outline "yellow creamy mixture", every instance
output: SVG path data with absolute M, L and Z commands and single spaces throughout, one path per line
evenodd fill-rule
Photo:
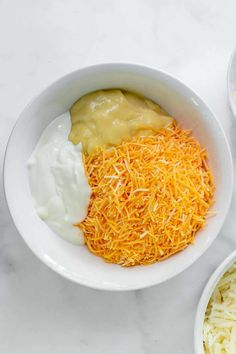
M 96 147 L 101 146 L 109 147 L 110 146 L 118 145 L 124 140 L 136 135 L 149 135 L 151 130 L 158 130 L 168 125 L 173 122 L 173 118 L 158 105 L 150 100 L 133 93 L 116 89 L 102 90 L 87 94 L 74 103 L 70 110 L 72 125 L 71 131 L 68 139 L 75 144 L 82 142 L 84 153 L 91 153 Z

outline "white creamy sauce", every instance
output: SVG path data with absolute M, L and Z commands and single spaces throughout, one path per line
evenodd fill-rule
M 50 228 L 63 238 L 72 243 L 79 244 L 83 244 L 83 232 L 77 227 L 73 226 L 73 224 L 80 222 L 86 217 L 90 198 L 91 192 L 85 173 L 82 159 L 81 144 L 75 145 L 68 141 L 68 137 L 71 125 L 70 114 L 67 112 L 54 120 L 45 130 L 40 138 L 38 143 L 28 162 L 29 177 L 31 192 L 34 200 L 35 208 L 40 218 L 46 222 Z

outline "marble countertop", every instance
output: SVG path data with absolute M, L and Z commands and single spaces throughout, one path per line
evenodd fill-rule
M 228 61 L 236 42 L 235 0 L 222 1 L 166 0 L 121 0 L 117 1 L 105 0 L 37 0 L 1 0 L 0 6 L 0 160 L 2 169 L 3 156 L 8 137 L 20 112 L 31 98 L 56 79 L 65 74 L 80 67 L 96 63 L 114 61 L 127 61 L 144 63 L 170 72 L 192 87 L 213 109 L 221 122 L 230 142 L 235 162 L 236 152 L 236 121 L 232 116 L 227 105 L 226 77 Z M 234 218 L 236 210 L 236 194 L 234 193 L 231 209 L 220 235 L 209 250 L 191 267 L 175 278 L 158 286 L 134 292 L 116 293 L 92 290 L 69 282 L 50 270 L 37 259 L 26 246 L 17 232 L 10 218 L 3 196 L 3 189 L 1 183 L 0 220 L 0 353 L 17 354 L 134 354 L 193 354 L 193 332 L 195 312 L 204 284 L 217 265 L 235 248 L 236 224 Z

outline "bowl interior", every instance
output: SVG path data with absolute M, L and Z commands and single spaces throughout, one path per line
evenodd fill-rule
M 177 274 L 195 261 L 209 246 L 216 236 L 223 222 L 229 207 L 232 191 L 232 165 L 229 149 L 223 133 L 213 114 L 196 94 L 179 82 L 166 74 L 153 69 L 131 64 L 105 64 L 79 70 L 61 79 L 52 85 L 25 108 L 18 121 L 10 138 L 5 158 L 4 181 L 7 200 L 12 217 L 20 233 L 28 245 L 37 256 L 52 268 L 61 274 L 77 282 L 96 288 L 117 290 L 134 289 L 141 288 L 161 282 Z M 99 89 L 107 88 L 121 88 L 140 93 L 157 102 L 171 114 L 175 117 L 182 127 L 193 129 L 193 134 L 208 151 L 210 165 L 213 171 L 216 188 L 215 196 L 216 202 L 214 208 L 217 212 L 217 216 L 210 219 L 204 229 L 198 233 L 195 245 L 189 247 L 182 252 L 162 262 L 149 266 L 139 266 L 131 268 L 122 268 L 116 265 L 109 264 L 89 253 L 86 247 L 80 247 L 72 245 L 61 239 L 51 231 L 45 223 L 41 221 L 35 213 L 29 188 L 26 163 L 44 129 L 54 118 L 68 110 L 73 102 L 86 93 Z

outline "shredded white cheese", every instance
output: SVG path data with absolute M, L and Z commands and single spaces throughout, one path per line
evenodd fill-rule
M 219 282 L 211 297 L 206 311 L 203 329 L 203 335 L 205 354 L 236 354 L 236 262 L 234 264 L 223 276 Z

